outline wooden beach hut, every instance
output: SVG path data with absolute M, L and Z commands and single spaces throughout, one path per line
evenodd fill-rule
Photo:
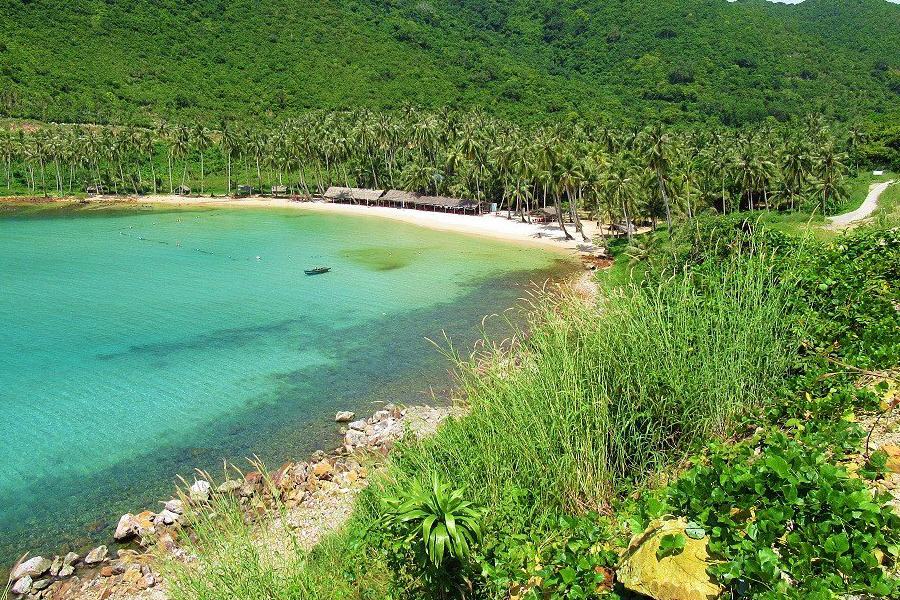
M 287 197 L 288 193 L 288 187 L 285 185 L 272 185 L 270 189 L 272 196 L 277 198 L 280 197 Z
M 183 196 L 189 196 L 191 193 L 191 187 L 184 185 L 179 185 L 174 192 L 176 195 Z
M 353 188 L 332 186 L 324 193 L 323 198 L 326 202 L 357 204 L 373 205 L 379 205 L 385 190 L 377 190 L 362 188 Z
M 246 197 L 252 195 L 253 190 L 251 185 L 245 184 L 238 184 L 236 190 L 236 197 Z
M 94 196 L 105 195 L 107 191 L 105 187 L 101 184 L 94 184 L 86 186 L 86 193 L 90 196 Z

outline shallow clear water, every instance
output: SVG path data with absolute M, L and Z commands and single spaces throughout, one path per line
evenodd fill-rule
M 47 209 L 1 215 L 0 222 L 0 564 L 8 565 L 20 551 L 56 551 L 108 541 L 119 513 L 152 507 L 172 489 L 174 474 L 189 475 L 194 467 L 209 468 L 256 453 L 269 463 L 304 456 L 314 448 L 338 446 L 339 436 L 331 419 L 338 408 L 372 412 L 378 401 L 417 402 L 448 386 L 447 362 L 425 338 L 440 339 L 445 329 L 462 348 L 472 347 L 483 315 L 514 305 L 530 281 L 542 279 L 560 266 L 558 257 L 543 251 L 477 238 L 432 231 L 393 221 L 280 210 Z M 333 267 L 331 274 L 307 277 L 302 269 L 322 265 Z

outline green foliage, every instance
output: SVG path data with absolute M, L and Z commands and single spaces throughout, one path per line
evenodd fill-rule
M 894 37 L 900 28 L 900 9 L 882 0 L 811 2 L 788 7 L 759 2 L 708 2 L 701 0 L 591 0 L 579 3 L 532 0 L 458 1 L 376 0 L 259 2 L 122 3 L 3 0 L 0 9 L 5 19 L 0 54 L 0 107 L 6 115 L 56 121 L 111 122 L 153 118 L 202 118 L 210 125 L 223 116 L 284 115 L 315 108 L 473 105 L 519 119 L 578 112 L 680 121 L 713 121 L 736 124 L 824 109 L 842 119 L 892 107 L 900 94 L 900 59 Z M 753 45 L 746 45 L 747 31 L 754 31 Z
M 482 527 L 483 510 L 474 506 L 472 502 L 464 500 L 463 491 L 441 482 L 435 474 L 428 489 L 416 481 L 401 496 L 383 499 L 386 509 L 374 535 L 387 555 L 387 562 L 397 576 L 402 587 L 422 586 L 424 590 L 442 596 L 464 596 L 472 589 L 473 555 L 483 538 Z
M 900 551 L 900 519 L 888 504 L 889 494 L 871 492 L 864 481 L 850 476 L 844 468 L 836 465 L 846 451 L 859 446 L 862 432 L 845 423 L 823 426 L 814 424 L 807 428 L 799 424 L 787 433 L 775 429 L 758 434 L 726 455 L 714 451 L 708 463 L 690 470 L 668 489 L 664 503 L 652 507 L 654 512 L 673 512 L 694 520 L 710 535 L 710 552 L 723 562 L 713 565 L 709 571 L 738 596 L 752 598 L 831 598 L 830 592 L 887 594 L 897 590 L 896 582 L 887 576 L 878 562 L 881 555 L 892 565 Z
M 495 537 L 495 543 L 485 550 L 482 575 L 486 589 L 493 597 L 506 597 L 511 590 L 519 590 L 527 600 L 579 600 L 596 597 L 612 587 L 612 568 L 618 559 L 615 543 L 616 532 L 607 518 L 590 513 L 582 516 L 564 516 L 549 520 L 546 527 L 528 532 Z
M 678 533 L 676 534 L 666 534 L 661 537 L 659 547 L 656 553 L 657 559 L 661 560 L 666 557 L 675 556 L 683 552 L 686 545 L 686 538 L 684 534 Z
M 900 364 L 900 312 L 896 308 L 900 302 L 900 229 L 874 229 L 861 229 L 840 238 L 812 255 L 812 260 L 800 270 L 798 290 L 806 309 L 804 325 L 808 328 L 810 351 L 818 354 L 832 353 L 854 366 L 861 368 L 884 368 Z

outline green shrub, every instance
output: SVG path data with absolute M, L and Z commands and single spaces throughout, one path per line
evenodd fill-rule
M 505 598 L 512 592 L 530 600 L 578 600 L 597 597 L 601 593 L 612 588 L 613 580 L 613 568 L 618 558 L 615 543 L 616 531 L 608 519 L 591 512 L 583 516 L 562 516 L 550 522 L 546 531 L 531 531 L 527 534 L 516 534 L 499 537 L 484 561 L 482 575 L 492 597 Z
M 756 598 L 831 598 L 832 592 L 886 594 L 897 591 L 897 583 L 886 575 L 879 563 L 879 557 L 892 566 L 900 552 L 900 518 L 887 503 L 891 495 L 871 492 L 865 482 L 835 464 L 860 443 L 863 432 L 845 423 L 806 428 L 796 421 L 790 435 L 777 430 L 758 435 L 744 444 L 715 452 L 708 463 L 688 471 L 668 491 L 663 504 L 648 503 L 651 518 L 667 511 L 693 520 L 710 535 L 710 552 L 723 561 L 711 567 L 709 571 L 737 597 Z M 873 476 L 880 468 L 870 462 L 866 469 Z
M 483 537 L 481 522 L 483 511 L 464 499 L 463 491 L 441 483 L 435 474 L 428 488 L 416 481 L 401 496 L 384 499 L 385 511 L 372 538 L 385 552 L 388 563 L 402 588 L 420 588 L 436 597 L 465 597 L 473 590 L 474 554 Z

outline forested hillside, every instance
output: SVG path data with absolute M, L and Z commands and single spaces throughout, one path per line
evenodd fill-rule
M 118 122 L 193 118 L 213 123 L 224 117 L 249 118 L 294 114 L 310 108 L 477 106 L 520 121 L 575 112 L 619 118 L 660 118 L 669 122 L 708 120 L 737 124 L 817 110 L 841 120 L 894 109 L 900 102 L 900 7 L 882 0 L 809 0 L 799 5 L 780 5 L 758 0 L 731 3 L 721 0 L 193 0 L 0 0 L 0 116 L 62 121 Z

